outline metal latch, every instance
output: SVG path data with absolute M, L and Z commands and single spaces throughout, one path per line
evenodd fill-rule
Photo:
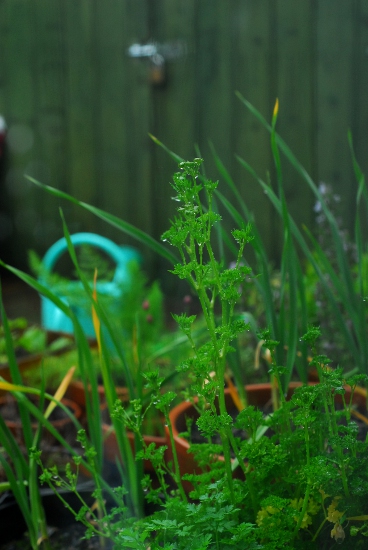
M 177 59 L 186 55 L 187 51 L 187 46 L 185 42 L 179 41 L 163 43 L 150 42 L 145 44 L 134 43 L 128 48 L 127 53 L 129 57 L 147 59 L 150 65 L 150 82 L 154 85 L 162 85 L 166 83 L 166 61 Z

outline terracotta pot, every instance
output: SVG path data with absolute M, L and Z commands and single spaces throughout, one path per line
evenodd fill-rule
M 111 423 L 106 403 L 102 403 L 103 414 L 102 430 L 104 439 L 104 458 L 110 462 L 115 463 L 117 458 L 120 462 L 122 459 L 119 450 L 115 431 Z M 147 434 L 143 436 L 146 445 L 154 443 L 157 448 L 167 444 L 165 435 Z M 128 431 L 127 434 L 133 454 L 135 450 L 135 437 L 133 432 Z M 149 460 L 144 460 L 144 467 L 145 471 L 155 471 L 152 464 Z M 157 432 L 159 432 L 163 425 L 163 418 L 157 418 Z
M 102 426 L 104 441 L 104 456 L 106 460 L 115 463 L 117 457 L 121 461 L 115 431 L 109 421 L 103 421 Z M 79 380 L 75 381 L 71 380 L 67 392 L 68 397 L 77 403 L 84 411 L 86 403 L 86 397 L 83 383 Z M 166 445 L 166 437 L 157 435 L 144 435 L 144 439 L 147 445 L 154 443 L 157 447 Z M 129 389 L 120 385 L 116 390 L 118 398 L 123 402 L 129 402 Z M 105 416 L 107 420 L 108 415 L 106 409 L 105 390 L 103 385 L 98 385 L 98 393 L 100 397 L 100 401 L 102 410 L 106 411 Z M 128 431 L 128 437 L 133 453 L 134 451 L 134 434 Z M 144 461 L 144 468 L 148 471 L 153 471 L 153 467 L 150 461 Z
M 189 452 L 190 444 L 188 440 L 178 434 L 187 431 L 186 418 L 197 420 L 198 415 L 191 402 L 182 402 L 172 409 L 170 413 L 170 419 L 172 427 L 176 450 L 178 457 L 181 475 L 187 473 L 200 472 L 193 454 Z M 264 406 L 271 398 L 271 384 L 266 383 L 249 385 L 245 386 L 249 405 Z M 225 398 L 227 408 L 234 408 L 234 404 L 229 389 L 225 389 Z M 170 458 L 172 454 L 168 428 L 165 426 L 168 447 Z M 290 384 L 290 395 L 294 388 L 302 384 L 294 382 Z M 218 460 L 224 460 L 221 455 Z
M 0 412 L 2 415 L 6 424 L 16 438 L 18 442 L 23 443 L 23 431 L 22 424 L 17 412 L 16 403 L 16 399 L 9 394 L 0 397 Z M 56 407 L 50 417 L 49 420 L 55 429 L 59 432 L 61 432 L 67 428 L 67 426 L 72 425 L 72 420 L 58 407 Z M 69 399 L 64 398 L 60 401 L 71 410 L 75 418 L 80 419 L 82 412 L 78 404 Z M 44 437 L 49 440 L 53 438 L 52 434 L 49 433 L 48 430 L 44 430 Z M 38 422 L 31 422 L 31 426 L 34 431 L 38 428 Z M 45 403 L 49 403 L 47 399 Z
M 104 439 L 104 455 L 105 459 L 115 464 L 117 458 L 121 461 L 121 456 L 119 452 L 115 431 L 111 425 L 107 423 L 103 423 L 102 427 Z M 147 445 L 154 443 L 157 448 L 167 444 L 165 436 L 144 435 L 144 440 Z M 133 431 L 127 433 L 131 448 L 134 454 L 135 439 Z M 144 460 L 144 470 L 150 472 L 155 471 L 150 460 Z M 166 460 L 167 449 L 164 456 Z
M 196 462 L 193 454 L 189 452 L 190 444 L 188 440 L 178 434 L 187 431 L 186 418 L 191 418 L 197 420 L 198 414 L 190 402 L 182 402 L 171 410 L 170 415 L 170 419 L 172 425 L 176 451 L 178 456 L 181 475 L 188 473 L 200 472 L 199 468 Z M 271 384 L 267 383 L 247 385 L 246 390 L 249 405 L 264 406 L 271 400 Z M 366 411 L 366 391 L 360 392 L 357 388 L 354 394 L 354 403 Z M 287 398 L 288 400 L 296 388 L 302 385 L 300 382 L 290 382 Z M 234 407 L 233 401 L 229 390 L 225 389 L 226 404 L 229 409 Z M 168 458 L 172 460 L 172 452 L 168 428 L 165 427 L 168 449 Z M 345 386 L 347 400 L 350 393 L 350 387 Z M 336 395 L 336 402 L 341 402 L 341 396 Z M 218 460 L 224 460 L 221 455 Z M 187 489 L 191 488 L 187 483 Z
M 74 401 L 84 410 L 86 403 L 86 398 L 84 385 L 82 381 L 78 380 L 72 380 L 69 385 L 66 393 L 67 397 Z M 116 392 L 118 397 L 121 401 L 125 402 L 129 401 L 129 392 L 128 388 L 121 386 L 116 387 Z M 105 403 L 105 390 L 103 385 L 99 383 L 97 389 L 100 399 L 101 404 Z

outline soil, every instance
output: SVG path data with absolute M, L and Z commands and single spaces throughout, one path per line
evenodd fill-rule
M 50 537 L 50 543 L 52 550 L 101 550 L 102 546 L 98 537 L 92 538 L 88 540 L 83 539 L 85 529 L 83 525 L 75 523 L 61 529 L 56 529 Z M 26 535 L 22 539 L 7 543 L 4 545 L 0 545 L 0 550 L 32 550 Z M 108 550 L 112 548 L 112 546 L 109 541 L 105 541 L 104 550 Z
M 0 396 L 0 412 L 21 448 L 24 446 L 23 428 L 20 421 L 18 406 L 14 398 L 8 395 Z M 67 414 L 59 407 L 55 407 L 48 419 L 53 424 L 55 429 L 61 434 L 72 447 L 76 447 L 76 442 L 77 430 Z M 43 460 L 50 455 L 58 456 L 58 454 L 63 456 L 67 453 L 66 449 L 62 448 L 53 436 L 45 428 L 43 430 L 40 447 L 43 453 Z M 63 400 L 64 403 L 77 417 L 81 417 L 81 410 L 77 405 L 67 400 Z M 37 426 L 37 422 L 31 415 L 31 420 L 34 433 Z M 27 396 L 32 400 L 37 407 L 38 405 L 37 400 L 31 396 Z M 27 454 L 25 448 L 24 453 Z M 0 470 L 0 478 L 1 476 L 1 468 Z
M 74 517 L 57 496 L 47 486 L 42 486 L 40 490 L 47 523 L 49 529 L 50 543 L 52 550 L 98 550 L 102 549 L 109 550 L 112 546 L 111 541 L 106 540 L 103 547 L 98 537 L 87 540 L 83 539 L 86 529 L 83 525 L 77 522 Z M 32 550 L 26 532 L 26 524 L 15 500 L 11 493 L 7 492 L 0 495 L 0 550 Z M 78 491 L 87 505 L 92 507 L 96 500 L 93 494 L 95 487 L 93 480 L 79 473 L 78 482 Z M 106 462 L 103 474 L 104 479 L 112 486 L 118 485 L 120 481 L 116 465 Z M 68 492 L 63 492 L 63 496 L 73 510 L 78 511 L 81 505 L 77 496 Z M 106 505 L 108 510 L 115 504 L 106 495 Z
M 52 550 L 102 550 L 111 550 L 113 546 L 112 542 L 103 538 L 104 546 L 98 536 L 90 539 L 84 539 L 86 528 L 81 524 L 75 521 L 69 510 L 66 509 L 59 499 L 48 489 L 41 489 L 43 504 L 49 529 L 50 543 Z M 26 526 L 13 497 L 9 495 L 4 503 L 4 498 L 0 498 L 0 550 L 32 550 L 27 535 L 25 534 Z M 85 478 L 78 489 L 88 506 L 92 506 L 95 500 L 92 494 L 95 485 L 90 479 Z M 112 486 L 116 485 L 118 473 L 116 465 L 108 463 L 105 466 L 104 477 Z M 64 497 L 75 511 L 81 507 L 76 496 L 69 493 L 64 493 Z M 151 504 L 145 504 L 145 513 L 149 515 L 157 508 Z M 106 502 L 107 509 L 110 510 L 114 504 L 107 495 Z M 154 475 L 152 475 L 153 486 L 157 488 L 157 483 Z
M 6 396 L 1 398 L 0 403 L 0 408 L 2 417 L 6 420 L 12 421 L 19 417 L 17 401 L 11 395 L 7 394 Z M 48 419 L 52 422 L 55 421 L 59 421 L 68 418 L 67 414 L 59 407 L 55 407 Z M 38 404 L 38 399 L 31 395 L 28 395 L 28 399 L 32 401 L 37 407 Z M 69 406 L 68 408 L 73 412 Z M 46 405 L 48 402 L 46 399 Z

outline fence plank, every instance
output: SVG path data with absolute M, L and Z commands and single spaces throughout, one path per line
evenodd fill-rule
M 181 156 L 189 158 L 195 155 L 194 144 L 198 144 L 210 177 L 217 178 L 208 142 L 213 142 L 220 157 L 231 172 L 250 208 L 254 212 L 271 254 L 277 255 L 280 238 L 276 230 L 277 217 L 259 187 L 234 159 L 234 151 L 244 157 L 264 179 L 273 170 L 268 135 L 234 96 L 236 88 L 269 119 L 276 95 L 280 100 L 279 131 L 308 170 L 319 179 L 329 181 L 342 196 L 344 218 L 351 229 L 354 222 L 355 187 L 346 135 L 348 128 L 352 129 L 357 155 L 365 171 L 368 167 L 366 154 L 368 109 L 366 104 L 367 74 L 368 0 L 337 3 L 332 0 L 282 0 L 263 2 L 255 0 L 153 0 L 149 3 L 142 0 L 62 0 L 31 2 L 27 0 L 1 0 L 0 5 L 0 108 L 9 123 L 10 166 L 5 183 L 11 189 L 15 224 L 19 230 L 13 244 L 24 260 L 26 248 L 36 245 L 40 252 L 54 240 L 58 227 L 57 202 L 28 185 L 23 179 L 25 168 L 41 179 L 125 218 L 159 238 L 173 212 L 168 182 L 177 166 L 147 138 L 150 131 Z M 165 86 L 154 86 L 149 81 L 149 62 L 127 58 L 125 49 L 133 42 L 153 41 L 166 42 L 181 40 L 187 44 L 188 52 L 184 58 L 167 62 L 167 81 Z M 312 197 L 288 168 L 285 173 L 288 200 L 294 215 L 313 226 Z M 123 238 L 87 213 L 63 204 L 71 230 L 96 230 L 115 238 Z M 157 260 L 156 273 L 160 273 L 161 265 Z
M 198 13 L 197 60 L 196 58 L 197 70 L 196 78 L 197 82 L 196 98 L 197 106 L 196 120 L 197 126 L 196 132 L 198 141 L 205 157 L 209 151 L 208 144 L 208 139 L 219 149 L 224 163 L 228 165 L 233 158 L 233 151 L 231 151 L 231 105 L 234 100 L 234 92 L 231 72 L 233 68 L 231 47 L 232 43 L 232 34 L 231 29 L 232 11 L 226 3 L 219 1 L 203 0 L 199 5 Z
M 5 177 L 5 184 L 8 189 L 10 197 L 14 229 L 13 238 L 13 246 L 16 251 L 20 264 L 27 264 L 27 256 L 25 243 L 29 246 L 34 243 L 34 227 L 37 220 L 37 205 L 35 191 L 24 179 L 24 172 L 36 153 L 37 143 L 35 131 L 36 125 L 36 101 L 34 85 L 35 63 L 35 37 L 33 29 L 33 8 L 31 3 L 16 0 L 12 2 L 7 2 L 3 8 L 3 17 L 2 28 L 4 33 L 2 38 L 3 52 L 3 63 L 1 69 L 4 85 L 2 91 L 4 95 L 2 102 L 4 108 L 3 115 L 8 122 L 9 169 Z
M 98 193 L 95 165 L 97 161 L 95 153 L 97 149 L 98 135 L 96 121 L 96 107 L 97 103 L 95 65 L 95 38 L 93 32 L 94 4 L 88 0 L 81 0 L 77 2 L 66 0 L 62 3 L 63 11 L 62 16 L 65 30 L 64 43 L 65 48 L 64 53 L 66 60 L 65 89 L 66 93 L 68 140 L 68 156 L 70 160 L 70 171 L 66 189 L 81 200 L 88 202 L 94 202 Z
M 178 155 L 187 160 L 191 159 L 196 156 L 194 146 L 197 141 L 196 132 L 196 107 L 195 94 L 196 86 L 195 63 L 197 30 L 196 25 L 196 4 L 195 0 L 172 2 L 168 0 L 161 0 L 153 5 L 150 19 L 151 31 L 158 43 L 174 48 L 181 52 L 180 57 L 165 60 L 164 75 L 164 81 L 160 84 L 151 82 L 150 89 L 152 104 L 152 115 L 149 121 L 149 131 Z M 169 183 L 172 178 L 172 174 L 178 169 L 177 164 L 164 152 L 152 143 L 151 148 L 152 159 L 151 168 L 151 179 L 153 194 L 153 201 L 152 205 L 155 222 L 154 233 L 157 239 L 168 227 L 168 218 L 174 216 L 175 206 L 171 198 L 171 189 Z
M 239 0 L 233 14 L 233 45 L 232 70 L 234 87 L 269 120 L 272 112 L 274 99 L 270 66 L 271 33 L 271 16 L 269 4 L 253 0 L 249 2 L 243 2 Z M 248 162 L 256 171 L 261 178 L 265 180 L 268 172 L 272 169 L 269 134 L 262 126 L 241 103 L 238 99 L 233 96 L 232 105 L 232 143 L 231 150 Z M 274 211 L 257 182 L 241 167 L 239 163 L 234 163 L 232 171 L 236 182 L 249 209 L 255 216 L 257 226 L 268 250 L 273 250 L 275 215 Z
M 313 32 L 314 15 L 314 3 L 301 0 L 278 0 L 276 13 L 277 37 L 277 72 L 275 86 L 280 103 L 280 107 L 277 127 L 278 131 L 301 163 L 311 176 L 315 176 L 313 163 L 315 139 L 315 120 L 313 109 L 314 88 L 315 84 L 313 69 L 314 57 Z M 282 157 L 283 175 L 283 183 L 287 202 L 292 216 L 301 224 L 305 224 L 311 227 L 311 215 L 314 199 L 313 195 L 308 186 L 286 159 Z M 282 234 L 278 233 L 279 242 L 282 242 Z
M 353 117 L 352 134 L 355 152 L 358 162 L 363 169 L 368 170 L 367 161 L 368 139 L 367 129 L 368 127 L 368 105 L 367 101 L 368 93 L 368 0 L 362 0 L 357 3 L 354 11 L 353 30 L 355 41 L 352 77 L 352 84 L 354 93 L 353 100 Z M 348 209 L 350 213 L 349 218 L 349 227 L 352 228 L 353 224 L 352 219 L 356 209 L 356 195 L 352 191 L 349 201 Z M 364 233 L 368 235 L 368 224 L 367 213 L 364 208 L 361 213 Z M 354 184 L 353 189 L 357 189 Z
M 148 130 L 147 123 L 150 97 L 145 78 L 144 67 L 127 57 L 127 49 L 131 43 L 138 41 L 147 36 L 147 11 L 145 3 L 141 0 L 122 2 L 115 0 L 109 0 L 108 4 L 95 1 L 95 29 L 97 77 L 96 81 L 98 102 L 96 112 L 96 119 L 98 140 L 96 148 L 96 170 L 98 177 L 98 194 L 96 198 L 102 207 L 110 212 L 138 225 L 146 231 L 151 232 L 152 228 L 150 207 L 151 203 L 149 183 L 149 171 Z M 104 231 L 113 236 L 114 231 L 105 227 Z M 117 238 L 126 241 L 125 237 L 120 234 Z
M 6 110 L 6 78 L 5 74 L 6 60 L 6 40 L 9 33 L 9 24 L 7 18 L 7 6 L 4 2 L 0 2 L 0 66 L 2 67 L 2 71 L 0 73 L 0 112 L 3 116 Z
M 61 7 L 59 2 L 50 2 L 46 0 L 41 0 L 34 5 L 33 22 L 33 31 L 36 38 L 33 82 L 36 109 L 35 128 L 37 143 L 37 154 L 33 155 L 32 161 L 27 167 L 27 173 L 40 181 L 64 190 L 67 184 L 68 174 L 67 166 L 68 158 L 66 135 L 67 130 L 66 122 L 65 98 L 63 77 L 65 70 L 62 47 L 62 42 L 65 31 L 61 17 Z M 58 200 L 49 196 L 37 189 L 37 222 L 35 226 L 35 239 L 39 247 L 46 247 L 62 235 L 61 219 L 58 215 Z
M 354 98 L 352 87 L 353 48 L 354 40 L 352 19 L 354 2 L 347 2 L 337 3 L 332 0 L 325 0 L 318 3 L 317 39 L 318 43 L 317 58 L 317 77 L 318 83 L 316 105 L 318 120 L 318 141 L 317 152 L 318 174 L 319 180 L 332 184 L 335 191 L 343 197 L 342 211 L 344 218 L 353 221 L 349 211 L 349 196 L 353 190 L 352 185 L 353 180 L 350 155 L 347 140 L 348 129 L 352 127 Z
M 129 221 L 137 225 L 144 230 L 152 234 L 154 227 L 154 222 L 152 209 L 151 168 L 151 144 L 148 134 L 151 115 L 151 96 L 147 76 L 146 64 L 140 60 L 134 60 L 126 57 L 126 49 L 134 42 L 143 43 L 147 40 L 151 39 L 149 26 L 148 13 L 149 9 L 145 1 L 129 0 L 125 7 L 124 22 L 125 35 L 124 52 L 126 73 L 124 95 L 126 124 L 125 131 L 126 178 L 124 188 L 127 195 L 127 207 L 129 211 Z

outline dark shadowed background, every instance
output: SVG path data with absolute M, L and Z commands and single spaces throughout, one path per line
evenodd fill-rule
M 7 150 L 1 161 L 0 214 L 1 257 L 16 266 L 27 268 L 27 250 L 33 248 L 41 255 L 63 233 L 58 208 L 62 206 L 71 232 L 95 231 L 120 243 L 132 243 L 127 237 L 80 209 L 49 196 L 23 178 L 25 173 L 115 214 L 159 238 L 174 210 L 168 183 L 177 166 L 148 136 L 149 131 L 183 158 L 190 159 L 200 153 L 204 157 L 207 176 L 218 179 L 209 144 L 211 142 L 247 200 L 270 251 L 270 257 L 276 259 L 282 247 L 278 221 L 266 196 L 235 159 L 235 153 L 247 160 L 263 178 L 273 174 L 268 134 L 234 95 L 237 90 L 270 121 L 276 97 L 280 100 L 278 130 L 316 182 L 327 181 L 340 196 L 344 225 L 351 230 L 354 224 L 356 186 L 347 139 L 348 129 L 352 130 L 356 154 L 363 169 L 367 168 L 368 76 L 368 0 L 301 0 L 62 0 L 0 0 L 0 113 L 7 122 Z M 284 173 L 288 204 L 297 221 L 314 228 L 313 196 L 291 167 L 285 164 Z M 147 266 L 152 277 L 161 276 L 167 268 L 162 261 L 147 254 Z

